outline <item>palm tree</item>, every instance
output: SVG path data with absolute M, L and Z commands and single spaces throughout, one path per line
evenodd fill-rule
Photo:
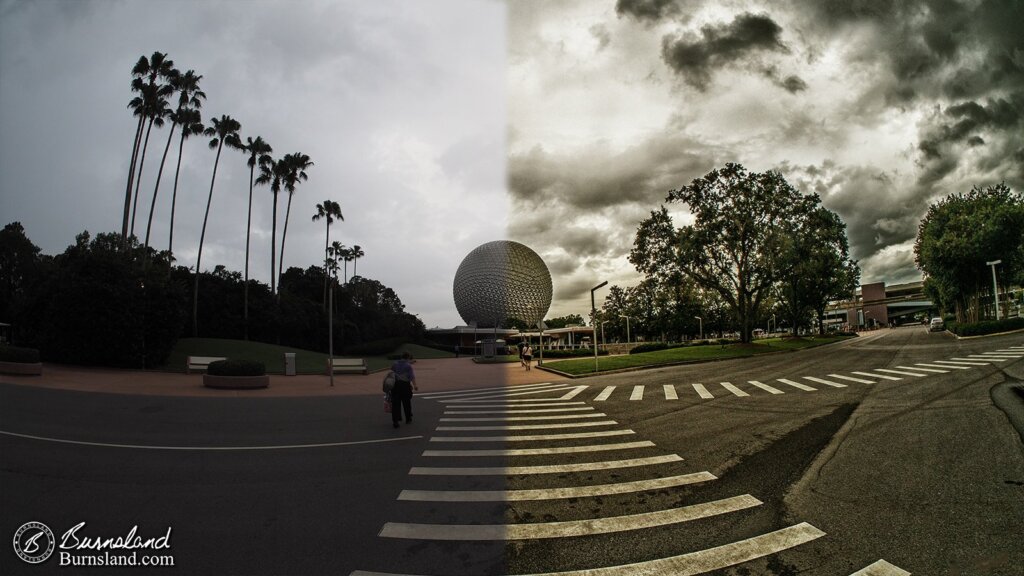
M 256 166 L 260 165 L 262 175 L 263 166 L 271 163 L 272 159 L 269 154 L 272 153 L 272 147 L 258 135 L 255 139 L 248 137 L 243 149 L 250 154 L 247 163 L 250 168 L 249 197 L 248 203 L 247 220 L 244 291 L 244 338 L 248 340 L 248 318 L 249 264 L 252 199 Z
M 212 126 L 205 129 L 204 134 L 208 136 L 213 136 L 209 143 L 209 147 L 217 151 L 201 234 L 196 262 L 193 301 L 193 335 L 198 337 L 197 311 L 198 285 L 201 268 L 201 257 L 205 238 L 205 234 L 219 160 L 223 146 L 226 144 L 230 147 L 239 149 L 243 146 L 237 134 L 241 127 L 239 123 L 227 115 L 222 115 L 220 119 L 212 118 Z
M 256 179 L 256 183 L 263 185 L 269 184 L 273 196 L 272 223 L 271 266 L 271 294 L 276 293 L 276 243 L 277 201 L 283 174 L 285 170 L 283 159 L 276 161 L 268 157 L 268 161 L 266 164 L 260 163 L 260 176 Z
M 185 108 L 178 111 L 178 122 L 181 126 L 181 131 L 177 163 L 173 188 L 170 221 L 170 227 L 168 249 L 170 255 L 169 264 L 173 261 L 173 236 L 176 200 L 181 161 L 184 141 L 191 136 L 202 134 L 205 129 L 201 121 L 201 115 L 198 109 Z
M 145 245 L 148 249 L 153 216 L 162 174 L 175 129 L 183 117 L 181 113 L 187 109 L 200 109 L 203 101 L 206 97 L 205 93 L 199 89 L 199 81 L 203 76 L 195 74 L 194 70 L 189 70 L 184 75 L 175 71 L 170 80 L 170 87 L 179 93 L 178 105 L 176 110 L 168 115 L 172 122 L 158 172 L 150 209 L 146 231 Z
M 366 255 L 365 254 L 359 245 L 354 245 L 351 249 L 351 255 L 354 262 L 354 268 L 353 277 L 357 276 L 356 267 L 358 259 Z
M 149 136 L 154 122 L 159 128 L 163 123 L 163 118 L 170 112 L 165 99 L 174 91 L 167 82 L 158 84 L 158 80 L 170 80 L 177 72 L 173 66 L 173 61 L 167 59 L 165 53 L 154 52 L 148 61 L 143 55 L 132 70 L 133 78 L 132 89 L 141 93 L 143 114 L 140 118 L 140 125 L 137 131 L 137 138 L 141 138 L 141 122 L 148 118 L 149 122 L 142 145 L 142 156 L 138 157 L 139 139 L 132 157 L 138 159 L 138 171 L 134 178 L 135 190 L 133 203 L 131 187 L 134 176 L 130 175 L 126 193 L 125 213 L 123 219 L 123 234 L 125 238 L 134 232 L 135 212 L 137 205 L 139 187 Z M 128 227 L 128 214 L 130 208 L 131 214 L 131 228 Z M 133 159 L 132 168 L 134 173 L 136 165 Z
M 305 170 L 314 165 L 308 156 L 301 153 L 292 153 L 285 156 L 282 160 L 283 164 L 282 173 L 282 183 L 288 193 L 288 199 L 282 237 L 280 256 L 278 264 L 278 286 L 283 273 L 283 264 L 287 231 L 290 214 L 290 207 L 297 183 L 308 180 Z
M 324 295 L 324 300 L 323 305 L 326 309 L 327 303 L 328 264 L 329 255 L 328 251 L 329 245 L 329 229 L 335 218 L 344 221 L 340 206 L 337 202 L 330 200 L 326 200 L 321 204 L 316 204 L 317 213 L 313 215 L 312 220 L 314 222 L 320 219 L 326 219 L 325 254 Z

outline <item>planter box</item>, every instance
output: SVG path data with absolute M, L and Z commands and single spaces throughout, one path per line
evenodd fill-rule
M 219 376 L 203 374 L 203 383 L 205 387 L 221 389 L 250 389 L 267 388 L 269 385 L 269 375 L 255 376 Z
M 0 373 L 8 375 L 42 375 L 42 363 L 23 363 L 0 361 Z

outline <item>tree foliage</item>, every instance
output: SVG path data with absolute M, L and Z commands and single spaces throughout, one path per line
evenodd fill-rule
M 955 312 L 958 322 L 975 322 L 981 319 L 981 295 L 991 296 L 991 269 L 985 262 L 1003 260 L 998 270 L 1004 281 L 1019 281 L 1024 270 L 1024 195 L 1013 191 L 1004 184 L 982 188 L 975 186 L 966 194 L 953 194 L 931 205 L 919 226 L 914 249 L 916 264 L 926 274 L 925 287 L 928 294 L 945 310 Z

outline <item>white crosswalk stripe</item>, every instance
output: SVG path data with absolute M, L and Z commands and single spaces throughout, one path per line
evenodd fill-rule
M 912 574 L 883 560 L 878 561 L 850 575 L 851 576 L 909 576 Z
M 666 400 L 678 400 L 678 395 L 676 389 L 674 385 L 664 385 L 663 388 Z
M 955 361 L 939 360 L 935 360 L 934 363 L 943 365 L 960 366 L 988 366 L 989 364 L 984 362 L 974 361 Z
M 572 433 L 529 435 L 472 436 L 431 437 L 430 442 L 472 442 L 476 443 L 483 442 L 513 442 L 585 439 L 614 436 L 631 435 L 636 433 L 632 430 L 625 429 L 621 430 L 614 430 Z
M 707 389 L 703 384 L 696 383 L 692 385 L 694 389 L 702 399 L 713 399 L 714 397 Z
M 949 373 L 949 370 L 944 369 L 930 368 L 919 367 L 901 366 L 897 366 L 897 368 L 908 370 L 913 370 L 931 373 L 935 373 L 944 374 Z
M 629 399 L 632 401 L 642 400 L 644 394 L 645 386 L 641 385 L 636 385 L 633 389 Z
M 593 399 L 596 401 L 605 401 L 609 398 L 616 388 L 616 386 L 607 386 L 598 396 Z
M 513 409 L 495 410 L 445 410 L 444 415 L 477 414 L 528 414 L 562 412 L 580 412 L 593 411 L 594 407 L 578 407 L 550 408 L 546 405 L 542 408 Z M 461 408 L 461 406 L 453 406 L 449 405 L 448 408 Z M 514 408 L 523 408 L 520 406 L 514 406 Z M 479 406 L 472 406 L 472 408 L 479 408 Z
M 871 378 L 881 379 L 893 381 L 899 381 L 903 379 L 898 377 L 893 376 L 883 375 L 875 373 L 862 371 L 853 371 L 852 374 L 854 374 Z
M 721 386 L 733 394 L 739 397 L 749 397 L 749 394 L 740 389 L 729 382 L 721 382 Z
M 904 370 L 896 370 L 883 368 L 874 369 L 875 372 L 882 372 L 907 376 L 920 377 L 926 377 L 928 374 L 923 374 L 919 372 L 912 372 Z
M 561 400 L 569 400 L 575 397 L 580 394 L 589 387 L 585 385 L 581 385 L 583 386 L 578 386 L 574 389 L 559 398 Z
M 605 421 L 566 423 L 535 424 L 525 425 L 506 425 L 484 426 L 440 426 L 435 429 L 439 431 L 500 431 L 523 430 L 558 429 L 598 426 L 616 425 L 617 421 L 607 420 Z
M 940 365 L 925 363 L 919 363 L 914 366 L 919 366 L 940 369 L 952 369 L 969 370 L 971 367 L 956 365 Z
M 492 417 L 451 418 L 442 417 L 439 421 L 452 423 L 463 422 L 481 422 L 524 421 L 555 420 L 559 420 L 583 418 L 599 418 L 606 417 L 606 414 L 598 412 L 593 413 L 560 415 L 530 416 L 514 416 Z
M 486 450 L 425 450 L 422 455 L 426 457 L 478 457 L 501 456 L 519 456 L 567 454 L 622 450 L 651 447 L 655 446 L 651 441 L 638 441 L 613 444 L 606 444 L 579 446 L 544 448 L 506 449 Z
M 1009 360 L 1009 358 L 1000 357 L 996 356 L 982 355 L 970 355 L 963 360 L 982 360 L 996 362 L 1004 362 Z
M 986 361 L 975 358 L 954 357 L 949 359 L 955 361 L 970 362 L 975 362 L 986 363 Z
M 495 502 L 562 499 L 603 496 L 661 489 L 687 485 L 715 480 L 715 476 L 707 472 L 700 472 L 691 474 L 611 484 L 540 489 L 480 491 L 470 490 L 445 491 L 404 490 L 398 495 L 398 500 L 458 502 Z
M 874 384 L 875 382 L 870 380 L 866 380 L 862 378 L 853 377 L 837 374 L 829 374 L 829 377 L 836 378 L 859 383 L 866 384 Z
M 847 385 L 824 379 L 810 376 L 805 376 L 804 379 L 834 387 L 840 388 L 847 387 Z
M 766 384 L 762 383 L 758 381 L 749 381 L 749 385 L 750 384 L 767 392 L 774 395 L 784 394 L 783 391 Z
M 798 389 L 806 391 L 816 391 L 817 389 L 792 380 L 786 379 L 776 379 L 778 381 Z

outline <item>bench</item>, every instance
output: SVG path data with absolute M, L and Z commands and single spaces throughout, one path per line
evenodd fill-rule
M 369 374 L 365 359 L 339 358 L 334 358 L 333 360 L 329 359 L 327 369 L 329 374 L 333 372 Z
M 215 361 L 225 360 L 228 358 L 221 357 L 189 356 L 187 358 L 186 373 L 191 373 L 194 371 L 204 371 L 208 369 L 209 364 Z

